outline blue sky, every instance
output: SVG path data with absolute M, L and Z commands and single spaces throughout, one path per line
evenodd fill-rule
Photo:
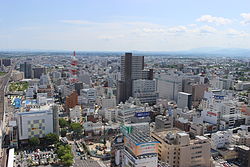
M 250 48 L 250 0 L 0 0 L 0 50 L 7 50 L 17 49 L 64 50 L 101 51 L 128 51 L 132 50 L 153 51 L 165 51 L 186 50 L 194 48 L 209 47 L 238 48 Z

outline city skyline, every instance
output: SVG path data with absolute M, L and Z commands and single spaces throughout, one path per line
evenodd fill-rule
M 160 0 L 156 1 L 148 0 L 144 1 L 140 0 L 132 1 L 117 1 L 113 0 L 105 1 L 76 1 L 72 2 L 68 1 L 29 1 L 20 1 L 2 2 L 0 9 L 0 50 L 7 50 L 67 50 L 96 51 L 129 51 L 133 50 L 150 51 L 173 51 L 188 50 L 194 48 L 212 47 L 231 48 L 242 48 L 249 49 L 250 35 L 249 27 L 250 25 L 250 11 L 248 7 L 250 4 L 247 0 L 235 1 L 229 1 L 223 0 L 218 2 L 214 0 L 207 2 L 201 2 L 194 0 L 186 2 L 182 1 L 164 1 Z

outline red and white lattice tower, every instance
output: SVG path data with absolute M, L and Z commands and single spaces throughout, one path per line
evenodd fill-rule
M 72 83 L 76 83 L 78 80 L 77 76 L 78 70 L 77 68 L 78 62 L 76 58 L 76 54 L 74 50 L 71 62 L 71 71 L 72 77 L 70 79 L 71 84 Z

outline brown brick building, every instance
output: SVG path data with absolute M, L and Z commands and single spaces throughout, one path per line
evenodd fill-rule
M 65 102 L 66 108 L 74 108 L 78 103 L 78 95 L 76 91 L 72 92 L 69 96 L 66 97 L 66 101 Z

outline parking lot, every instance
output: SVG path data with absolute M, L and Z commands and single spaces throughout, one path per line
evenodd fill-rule
M 31 165 L 33 166 L 42 165 L 46 165 L 53 164 L 57 162 L 57 156 L 54 152 L 54 149 L 47 149 L 47 148 L 43 150 L 38 149 L 34 151 L 30 150 L 21 151 L 16 153 L 14 167 L 26 167 Z

